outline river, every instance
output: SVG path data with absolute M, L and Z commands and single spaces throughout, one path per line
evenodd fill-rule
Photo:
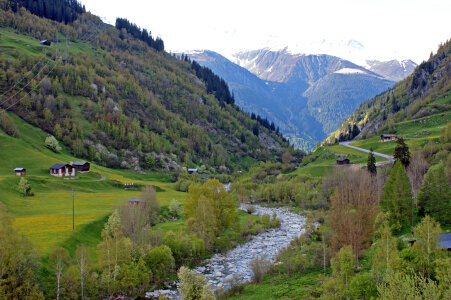
M 289 246 L 290 242 L 302 233 L 305 218 L 295 213 L 284 207 L 280 208 L 270 208 L 253 205 L 255 209 L 253 214 L 262 216 L 266 214 L 272 216 L 274 212 L 281 221 L 281 227 L 272 229 L 255 236 L 249 241 L 230 250 L 225 253 L 216 254 L 204 262 L 203 266 L 196 268 L 195 271 L 204 275 L 213 291 L 217 289 L 227 289 L 233 279 L 243 282 L 249 281 L 252 277 L 252 273 L 250 265 L 251 261 L 259 257 L 268 261 L 274 262 L 280 250 Z M 157 298 L 159 294 L 164 294 L 170 299 L 180 299 L 180 295 L 176 291 L 176 286 L 171 289 L 154 291 L 146 293 L 146 297 L 151 298 Z M 242 206 L 239 208 L 245 210 L 247 206 Z

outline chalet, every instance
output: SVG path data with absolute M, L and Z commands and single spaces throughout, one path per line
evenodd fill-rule
M 346 165 L 350 164 L 350 160 L 346 158 L 339 158 L 336 160 L 336 164 L 339 165 Z
M 24 168 L 15 168 L 14 171 L 15 172 L 15 176 L 25 176 L 26 174 L 26 169 Z
M 439 240 L 439 247 L 448 250 L 446 251 L 451 251 L 451 233 L 443 233 L 438 236 Z
M 189 174 L 197 174 L 198 173 L 198 169 L 196 168 L 190 168 L 187 170 Z
M 59 177 L 70 176 L 75 176 L 75 168 L 73 168 L 70 164 L 58 163 L 50 167 L 50 175 Z
M 88 162 L 83 162 L 80 161 L 76 162 L 72 162 L 70 163 L 75 170 L 82 173 L 85 173 L 90 171 L 90 163 Z
M 129 198 L 128 201 L 129 204 L 132 205 L 137 205 L 142 202 L 142 199 L 140 198 Z
M 397 136 L 393 134 L 383 134 L 379 137 L 381 137 L 381 142 L 383 142 L 395 140 L 397 139 Z
M 51 45 L 51 42 L 48 40 L 44 40 L 40 41 L 41 46 L 42 45 L 49 46 Z

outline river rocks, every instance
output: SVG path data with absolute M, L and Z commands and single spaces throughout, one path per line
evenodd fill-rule
M 225 253 L 217 254 L 205 261 L 205 265 L 195 269 L 196 272 L 204 274 L 213 291 L 217 289 L 226 289 L 230 287 L 231 282 L 243 282 L 250 281 L 252 277 L 252 272 L 250 266 L 251 261 L 258 257 L 274 263 L 277 255 L 281 250 L 289 246 L 290 242 L 301 234 L 303 230 L 304 221 L 304 217 L 292 212 L 287 208 L 268 208 L 255 205 L 253 214 L 261 216 L 276 214 L 281 223 L 280 227 L 266 231 L 254 237 L 248 242 L 237 247 Z M 158 293 L 167 290 L 161 290 L 147 293 L 148 298 L 158 297 Z M 176 294 L 164 294 L 170 299 L 179 299 L 180 295 Z M 243 204 L 240 209 L 247 211 L 249 206 Z

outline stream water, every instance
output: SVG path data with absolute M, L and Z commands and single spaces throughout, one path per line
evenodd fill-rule
M 196 268 L 196 272 L 204 274 L 213 291 L 217 289 L 225 289 L 229 288 L 232 281 L 245 282 L 250 280 L 253 274 L 250 265 L 251 261 L 259 257 L 274 263 L 279 251 L 289 246 L 290 242 L 302 233 L 305 219 L 301 216 L 292 212 L 287 208 L 270 208 L 254 205 L 255 210 L 253 214 L 258 215 L 268 215 L 272 216 L 274 212 L 281 221 L 281 227 L 272 229 L 255 236 L 249 241 L 225 253 L 216 254 L 204 262 L 203 266 Z M 165 290 L 159 290 L 146 293 L 146 297 L 152 299 L 156 299 L 159 295 L 164 294 L 170 299 L 180 299 L 176 284 Z M 243 206 L 239 208 L 245 210 L 247 206 Z

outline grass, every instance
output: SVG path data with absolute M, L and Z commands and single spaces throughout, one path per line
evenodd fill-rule
M 115 170 L 92 164 L 90 173 L 76 175 L 81 178 L 77 180 L 70 180 L 49 176 L 49 167 L 55 163 L 79 160 L 64 149 L 59 153 L 55 153 L 44 147 L 44 140 L 47 134 L 22 120 L 14 114 L 10 114 L 19 130 L 20 138 L 13 138 L 0 131 L 0 155 L 4 162 L 0 166 L 0 200 L 15 218 L 15 225 L 31 240 L 45 257 L 55 245 L 64 245 L 70 252 L 74 251 L 78 243 L 87 243 L 93 252 L 100 237 L 100 232 L 107 215 L 111 213 L 113 209 L 131 197 L 139 197 L 140 190 L 124 190 L 111 185 L 109 180 L 114 180 L 124 183 L 136 183 L 144 185 L 152 185 L 157 187 L 157 195 L 161 206 L 166 206 L 173 199 L 183 202 L 186 194 L 176 191 L 173 187 L 168 175 L 160 173 L 140 174 L 126 170 Z M 15 188 L 21 178 L 14 176 L 12 170 L 16 167 L 23 167 L 27 169 L 27 178 L 35 195 L 24 199 Z M 72 188 L 75 192 L 75 233 L 72 232 Z
M 311 297 L 311 292 L 316 290 L 323 275 L 322 270 L 318 269 L 295 273 L 290 276 L 286 274 L 277 274 L 265 276 L 263 281 L 258 284 L 251 284 L 246 286 L 239 296 L 234 296 L 228 299 L 244 299 L 248 300 L 275 299 L 303 299 Z
M 447 111 L 447 112 L 436 114 L 418 119 L 397 123 L 395 125 L 396 133 L 398 137 L 403 137 L 409 147 L 413 148 L 425 145 L 429 140 L 440 138 L 442 129 L 446 127 L 447 123 L 451 121 L 451 111 Z M 396 144 L 396 141 L 384 142 L 385 143 L 380 142 L 380 138 L 379 136 L 351 143 L 351 145 L 367 149 L 373 148 L 374 151 L 389 155 L 393 155 Z

